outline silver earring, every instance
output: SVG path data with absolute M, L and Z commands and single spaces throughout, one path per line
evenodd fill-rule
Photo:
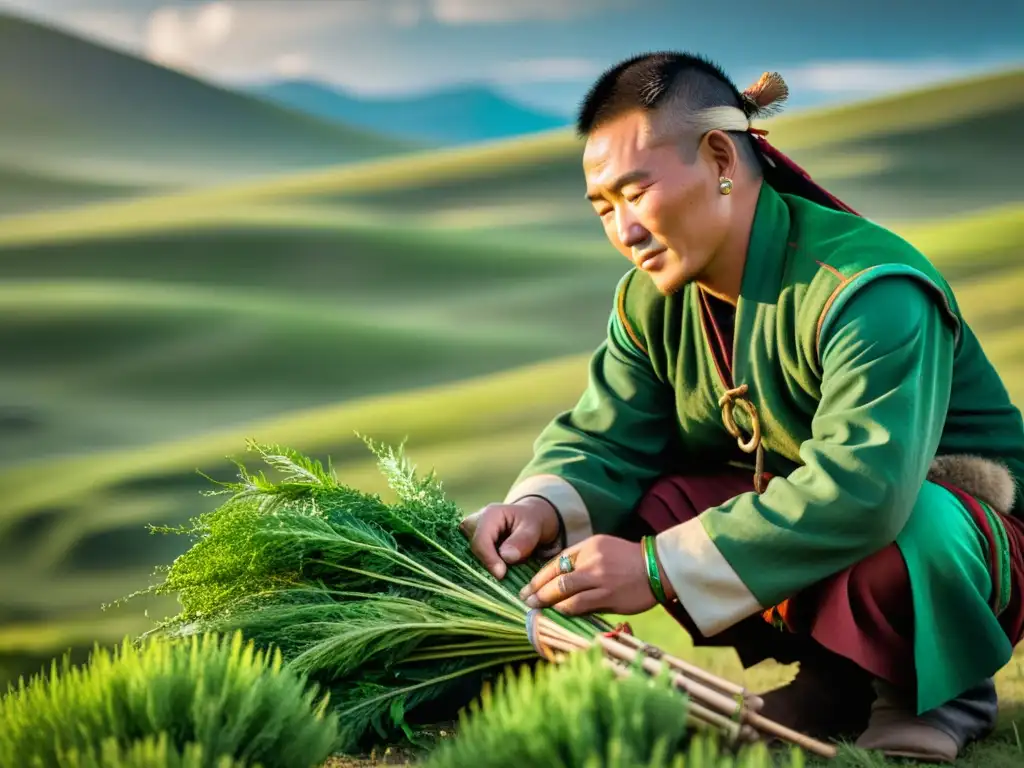
M 722 195 L 729 195 L 733 188 L 733 184 L 732 180 L 724 176 L 720 177 L 719 184 L 720 191 Z

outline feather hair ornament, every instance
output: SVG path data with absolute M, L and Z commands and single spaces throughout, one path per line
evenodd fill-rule
M 745 113 L 749 119 L 765 118 L 778 113 L 789 96 L 789 88 L 779 72 L 764 72 L 758 80 L 742 92 Z

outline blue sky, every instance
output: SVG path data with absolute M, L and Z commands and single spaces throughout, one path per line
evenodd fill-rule
M 991 0 L 975 4 L 937 0 L 862 0 L 855 2 L 729 0 L 719 3 L 659 0 L 223 0 L 212 2 L 159 0 L 0 0 L 0 7 L 46 20 L 162 63 L 221 83 L 236 84 L 283 76 L 309 76 L 366 96 L 411 93 L 459 84 L 484 82 L 513 97 L 549 110 L 570 114 L 593 77 L 616 60 L 645 50 L 678 49 L 701 52 L 719 61 L 742 88 L 766 70 L 779 70 L 791 85 L 793 107 L 849 100 L 993 68 L 1024 64 L 1024 0 Z

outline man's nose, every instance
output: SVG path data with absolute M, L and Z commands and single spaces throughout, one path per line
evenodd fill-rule
M 623 208 L 619 208 L 617 212 L 617 222 L 618 236 L 621 243 L 628 248 L 632 248 L 643 243 L 650 237 L 650 233 L 640 223 L 629 211 Z

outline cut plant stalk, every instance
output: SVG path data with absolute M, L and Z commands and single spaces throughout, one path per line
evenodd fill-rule
M 756 731 L 747 725 L 742 725 L 718 713 L 713 711 L 690 699 L 687 705 L 687 720 L 702 728 L 714 730 L 725 733 L 733 744 L 741 742 L 755 742 L 758 738 Z M 613 670 L 619 678 L 625 678 L 630 676 L 634 673 L 622 664 L 606 656 L 604 660 L 606 667 Z
M 755 712 L 749 711 L 743 704 L 719 692 L 688 679 L 674 672 L 673 677 L 675 683 L 693 699 L 706 704 L 714 709 L 749 725 L 759 732 L 793 743 L 808 751 L 823 757 L 834 758 L 838 752 L 837 748 L 775 722 Z M 600 636 L 595 640 L 605 651 L 614 657 L 626 662 L 636 662 L 642 664 L 645 670 L 654 675 L 660 674 L 662 670 L 662 663 L 605 636 Z
M 713 688 L 717 689 L 730 696 L 741 696 L 746 702 L 746 706 L 753 711 L 760 711 L 763 707 L 763 698 L 749 691 L 744 687 L 710 673 L 690 663 L 686 662 L 642 641 L 629 633 L 619 633 L 615 635 L 619 641 L 631 648 L 653 658 L 662 660 L 672 668 L 684 675 Z
M 735 701 L 738 697 L 742 699 L 746 707 L 752 711 L 759 711 L 763 706 L 763 699 L 747 690 L 743 687 L 707 672 L 689 663 L 667 654 L 656 647 L 648 644 L 630 634 L 614 631 L 602 633 L 605 637 L 611 637 L 629 648 L 653 659 L 662 661 L 682 675 L 705 687 L 715 689 Z M 548 632 L 557 632 L 557 630 L 548 626 L 546 618 L 538 620 L 538 626 Z

